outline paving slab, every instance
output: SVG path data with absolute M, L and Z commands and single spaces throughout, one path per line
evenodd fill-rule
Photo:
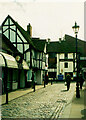
M 82 90 L 80 90 L 80 98 L 76 98 L 76 90 L 72 100 L 70 104 L 66 107 L 65 108 L 64 112 L 62 114 L 61 118 L 75 118 L 80 119 L 78 118 L 82 119 L 82 118 L 86 119 L 86 116 L 84 111 L 83 113 L 82 115 L 82 110 L 83 112 L 85 108 L 85 103 L 84 105 L 85 101 L 85 94 L 86 90 L 84 88 L 84 86 Z

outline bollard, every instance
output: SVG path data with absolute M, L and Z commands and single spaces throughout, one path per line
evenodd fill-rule
M 6 93 L 6 104 L 8 104 L 8 90 L 9 88 L 7 86 Z
M 35 81 L 33 84 L 34 91 L 35 93 Z
M 52 84 L 52 79 L 51 81 L 51 86 Z
M 76 88 L 76 97 L 79 98 L 80 98 L 80 96 L 79 85 L 77 81 Z

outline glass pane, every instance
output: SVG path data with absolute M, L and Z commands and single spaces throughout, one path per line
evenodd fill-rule
M 37 60 L 37 66 L 39 69 L 39 60 Z
M 22 43 L 21 39 L 17 36 L 17 42 L 21 42 Z
M 10 40 L 11 42 L 15 42 L 15 36 L 16 38 L 15 33 L 15 32 L 11 30 L 10 31 Z
M 16 44 L 12 44 L 15 46 L 16 48 Z
M 8 39 L 9 39 L 8 29 L 7 31 L 3 33 Z
M 3 30 L 4 32 L 7 28 L 8 30 L 8 26 L 3 26 Z
M 40 59 L 42 59 L 42 53 L 40 53 Z
M 8 18 L 5 23 L 4 24 L 4 25 L 8 25 Z
M 30 62 L 30 52 L 27 52 L 26 55 L 26 61 L 29 62 Z
M 21 44 L 17 44 L 17 48 L 22 54 L 23 52 L 23 45 Z
M 12 25 L 14 26 L 10 26 L 10 28 L 16 31 L 16 26 Z
M 13 24 L 14 24 L 10 18 L 10 25 Z
M 27 45 L 26 43 L 24 46 L 24 51 L 26 51 L 29 47 L 28 43 Z
M 23 42 L 27 42 L 18 29 L 17 32 L 21 38 L 22 38 Z
M 36 67 L 36 61 L 37 60 L 33 59 L 33 67 Z
M 32 58 L 35 58 L 35 54 L 33 49 L 32 52 Z
M 40 61 L 40 69 L 42 66 L 42 61 Z
M 22 37 L 23 42 L 27 42 L 23 36 Z

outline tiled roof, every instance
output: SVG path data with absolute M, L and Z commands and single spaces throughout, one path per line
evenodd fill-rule
M 49 52 L 62 53 L 66 53 L 70 52 L 68 53 L 75 52 L 76 52 L 76 39 L 74 37 L 67 35 L 65 35 L 65 39 L 60 42 L 59 41 L 55 42 L 49 42 L 51 43 L 47 45 L 47 50 L 48 54 Z M 78 52 L 82 53 L 81 54 L 82 57 L 83 55 L 86 56 L 86 42 L 78 39 Z
M 44 51 L 44 49 L 46 41 L 44 38 L 44 40 L 37 38 L 32 38 L 33 43 L 37 49 L 38 50 L 42 52 Z

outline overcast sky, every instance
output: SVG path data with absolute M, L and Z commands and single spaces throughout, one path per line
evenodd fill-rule
M 43 39 L 45 39 L 49 38 L 52 40 L 57 40 L 61 37 L 62 37 L 66 34 L 73 36 L 75 36 L 73 31 L 72 28 L 72 27 L 75 23 L 76 20 L 77 24 L 81 27 L 80 28 L 78 35 L 78 39 L 79 38 L 83 40 L 84 40 L 84 0 L 53 0 L 53 3 L 52 0 L 46 0 L 46 3 L 45 0 L 9 0 L 1 0 L 0 3 L 0 23 L 2 23 L 4 19 L 5 19 L 8 14 L 16 21 L 26 30 L 27 29 L 27 25 L 29 22 L 32 26 L 32 36 L 35 37 L 39 37 Z

